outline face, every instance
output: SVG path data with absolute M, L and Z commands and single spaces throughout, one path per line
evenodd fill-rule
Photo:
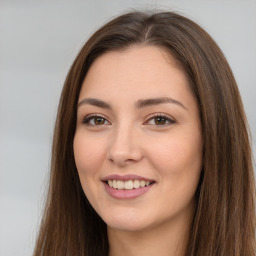
M 135 46 L 121 52 L 109 52 L 99 57 L 90 68 L 81 88 L 78 103 L 76 131 L 73 144 L 75 160 L 80 180 L 85 194 L 95 210 L 112 229 L 131 231 L 150 229 L 161 225 L 185 219 L 192 214 L 194 205 L 194 197 L 198 184 L 202 162 L 202 138 L 198 106 L 184 71 L 166 51 L 157 47 L 143 47 Z

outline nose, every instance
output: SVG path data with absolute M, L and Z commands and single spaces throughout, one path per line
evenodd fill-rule
M 125 166 L 131 163 L 135 163 L 141 160 L 143 155 L 142 153 L 141 146 L 139 142 L 139 135 L 140 134 L 136 133 L 135 128 L 131 127 L 124 127 L 122 128 L 120 127 L 116 129 L 116 130 L 113 134 L 111 140 L 108 151 L 108 160 L 109 160 L 119 166 Z

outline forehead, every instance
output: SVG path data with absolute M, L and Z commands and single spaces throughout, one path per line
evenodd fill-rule
M 180 64 L 163 48 L 152 46 L 133 46 L 123 51 L 112 51 L 104 54 L 96 59 L 90 68 L 84 80 L 80 94 L 81 98 L 86 95 L 96 97 L 95 93 L 99 97 L 103 96 L 112 99 L 116 95 L 121 98 L 121 92 L 125 91 L 129 97 L 136 98 L 141 94 L 142 99 L 145 96 L 152 97 L 157 95 L 161 96 L 165 96 L 166 92 L 172 92 L 173 96 L 181 98 L 185 91 L 190 90 L 190 88 L 187 76 Z

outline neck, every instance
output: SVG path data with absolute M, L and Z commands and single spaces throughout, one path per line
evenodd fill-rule
M 109 243 L 110 249 L 109 256 L 120 256 L 118 255 L 127 256 L 153 256 L 157 255 L 166 256 L 184 256 L 185 254 L 189 236 L 190 219 L 184 222 L 184 218 L 180 223 L 176 221 L 165 223 L 154 228 L 147 229 L 138 231 L 123 231 L 115 229 L 108 227 L 108 233 Z

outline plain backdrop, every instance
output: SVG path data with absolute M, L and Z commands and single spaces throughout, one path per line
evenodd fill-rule
M 45 196 L 45 190 L 48 179 L 52 136 L 58 101 L 65 77 L 72 62 L 79 50 L 90 34 L 107 21 L 117 15 L 126 11 L 135 9 L 144 10 L 150 9 L 173 10 L 180 12 L 198 23 L 210 33 L 222 49 L 230 64 L 238 83 L 253 136 L 253 144 L 255 149 L 256 121 L 255 108 L 256 80 L 256 0 L 192 0 L 180 1 L 115 0 L 99 0 L 69 1 L 65 0 L 55 1 L 0 0 L 0 256 L 23 256 L 32 255 L 35 240 Z

